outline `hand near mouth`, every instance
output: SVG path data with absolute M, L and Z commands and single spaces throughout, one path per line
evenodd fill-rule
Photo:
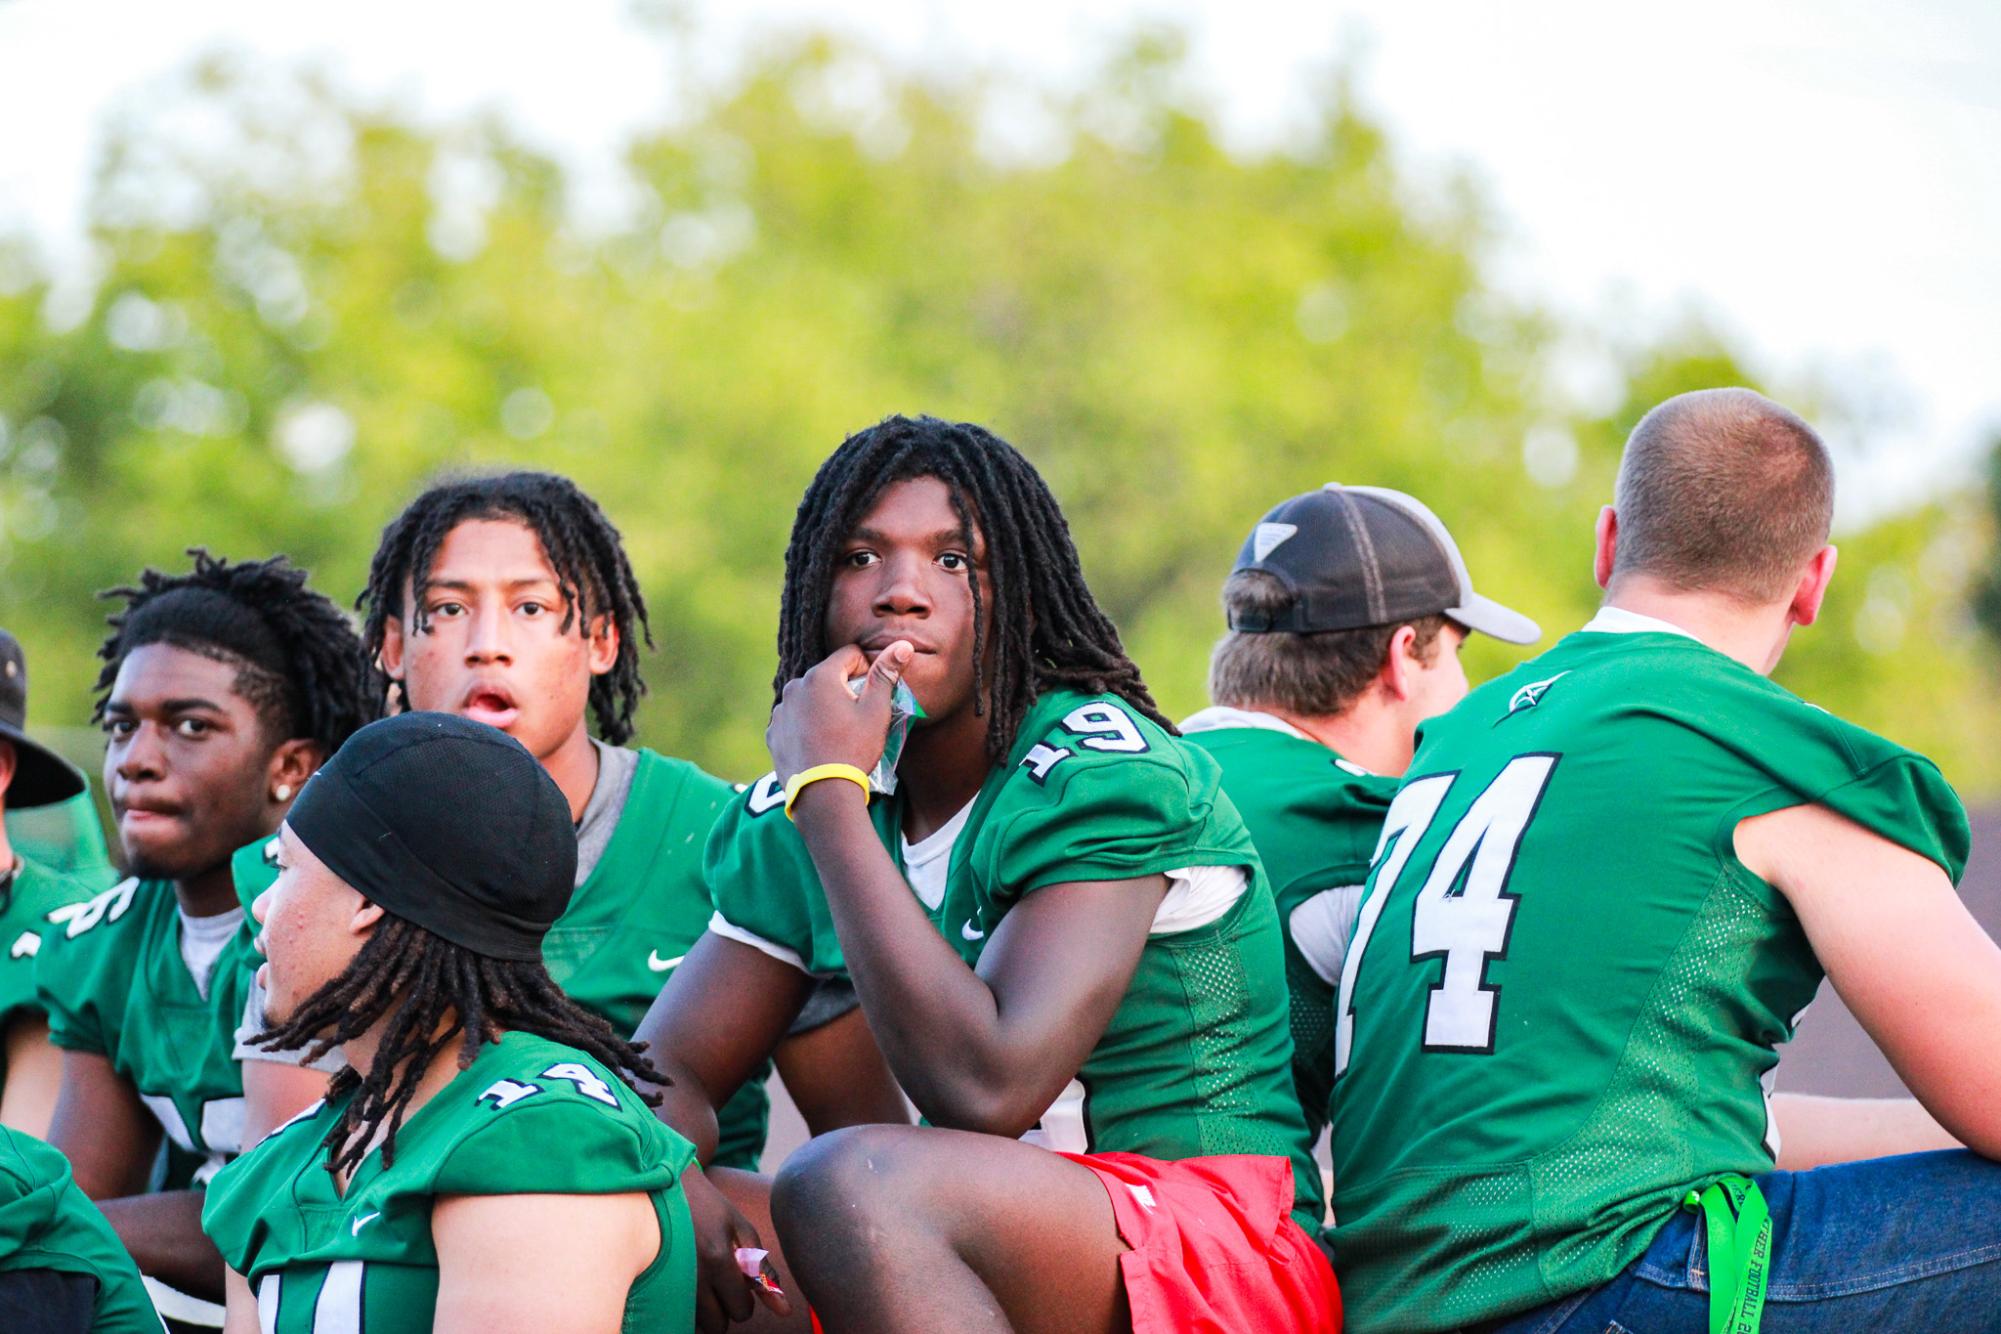
M 882 755 L 889 728 L 894 687 L 915 652 L 908 641 L 898 640 L 885 646 L 871 658 L 861 646 L 844 646 L 785 687 L 765 735 L 780 781 L 806 768 L 827 763 L 846 763 L 867 772 Z M 859 694 L 853 690 L 854 678 L 860 678 Z

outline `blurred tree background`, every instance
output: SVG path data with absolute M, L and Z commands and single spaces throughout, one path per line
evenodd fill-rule
M 1177 39 L 1147 32 L 1075 95 L 1053 96 L 994 75 L 935 81 L 828 39 L 777 48 L 629 146 L 630 197 L 612 222 L 579 221 L 575 182 L 492 120 L 430 125 L 351 99 L 317 78 L 209 62 L 171 98 L 113 126 L 91 204 L 96 270 L 90 285 L 56 282 L 24 245 L 0 243 L 0 620 L 29 645 L 39 726 L 85 723 L 104 608 L 91 595 L 198 543 L 235 558 L 286 551 L 342 602 L 358 590 L 381 526 L 440 469 L 526 464 L 567 472 L 598 497 L 625 533 L 653 614 L 642 740 L 736 778 L 761 772 L 782 551 L 797 495 L 841 436 L 890 412 L 929 412 L 987 423 L 1031 455 L 1066 505 L 1092 581 L 1170 712 L 1196 709 L 1220 617 L 1216 592 L 1249 525 L 1276 500 L 1329 479 L 1397 486 L 1424 497 L 1460 536 L 1479 585 L 1563 634 L 1595 606 L 1588 537 L 1626 432 L 1647 406 L 1680 389 L 1758 381 L 1699 323 L 1657 338 L 1569 327 L 1492 283 L 1497 221 L 1468 182 L 1416 178 L 1340 79 L 1326 85 L 1312 142 L 1232 155 L 1179 90 Z M 1808 698 L 1933 754 L 1969 796 L 2001 791 L 2001 713 L 1988 706 L 1994 665 L 1974 613 L 1991 516 L 1973 495 L 1850 531 L 1824 623 L 1801 636 L 1779 677 Z M 1563 390 L 1562 362 L 1581 345 L 1613 372 L 1591 402 Z M 1822 423 L 1845 420 L 1841 386 L 1771 386 Z M 1476 640 L 1469 665 L 1476 679 L 1511 664 L 1516 651 Z M 63 733 L 64 747 L 89 760 L 87 735 Z

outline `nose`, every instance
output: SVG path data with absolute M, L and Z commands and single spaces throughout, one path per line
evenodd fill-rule
M 263 926 L 268 921 L 268 907 L 273 891 L 267 887 L 254 898 L 250 908 L 251 916 L 258 925 Z
M 128 784 L 159 779 L 165 775 L 165 750 L 159 728 L 148 720 L 136 723 L 130 736 L 119 742 L 113 741 L 115 759 L 112 766 L 118 778 Z
M 873 604 L 874 611 L 880 616 L 926 617 L 932 608 L 932 601 L 923 576 L 931 563 L 921 555 L 913 553 L 892 553 L 880 563 L 881 579 Z
M 470 623 L 466 644 L 466 659 L 469 664 L 511 663 L 510 619 L 504 608 L 485 606 L 473 610 L 469 617 Z

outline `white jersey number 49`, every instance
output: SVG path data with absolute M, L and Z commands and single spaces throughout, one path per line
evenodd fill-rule
M 1517 899 L 1505 891 L 1520 839 L 1533 817 L 1559 757 L 1533 753 L 1514 758 L 1467 809 L 1446 838 L 1413 902 L 1411 961 L 1444 960 L 1440 980 L 1429 991 L 1422 1045 L 1428 1051 L 1484 1053 L 1493 1051 L 1499 989 L 1484 980 L 1489 960 L 1505 953 Z M 1416 780 L 1399 791 L 1387 815 L 1375 858 L 1381 864 L 1374 891 L 1363 905 L 1352 945 L 1344 961 L 1337 1008 L 1336 1075 L 1345 1071 L 1352 1048 L 1354 981 L 1377 922 L 1416 846 L 1429 829 L 1457 775 L 1443 774 Z

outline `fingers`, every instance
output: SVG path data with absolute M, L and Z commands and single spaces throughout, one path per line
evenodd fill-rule
M 914 651 L 909 642 L 897 641 L 880 652 L 869 670 L 861 695 L 862 702 L 886 709 L 895 686 Z

